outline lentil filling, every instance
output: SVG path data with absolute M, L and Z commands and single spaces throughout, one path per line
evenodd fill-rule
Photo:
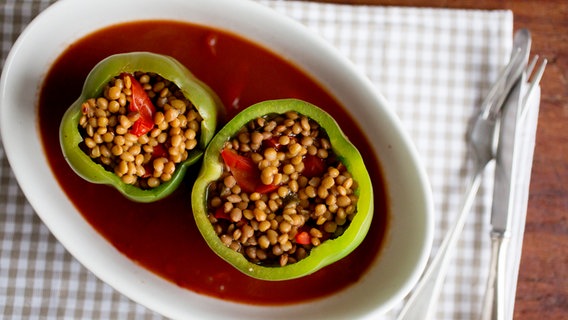
M 196 109 L 175 84 L 154 73 L 135 72 L 134 74 L 122 74 L 113 78 L 104 88 L 102 96 L 88 99 L 82 105 L 82 115 L 79 122 L 80 131 L 84 140 L 80 146 L 93 160 L 120 177 L 123 182 L 144 189 L 154 188 L 171 179 L 177 165 L 187 159 L 189 151 L 195 148 L 198 143 L 201 117 Z M 143 88 L 140 92 L 135 91 L 137 87 Z
M 294 263 L 308 256 L 311 249 L 330 239 L 340 236 L 348 226 L 356 212 L 357 197 L 355 193 L 357 185 L 344 165 L 334 153 L 326 133 L 316 122 L 296 112 L 289 112 L 282 115 L 269 115 L 252 120 L 224 145 L 221 155 L 225 163 L 223 173 L 217 181 L 208 186 L 208 217 L 221 241 L 228 247 L 243 254 L 249 261 L 267 266 L 283 266 Z

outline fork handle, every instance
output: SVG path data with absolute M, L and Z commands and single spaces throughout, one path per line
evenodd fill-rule
M 488 280 L 488 284 L 481 316 L 481 320 L 505 320 L 505 289 L 506 267 L 506 250 L 509 239 L 503 233 L 493 232 L 491 234 L 492 249 L 490 269 Z
M 485 163 L 479 167 L 472 180 L 467 191 L 463 204 L 462 209 L 457 219 L 444 238 L 436 254 L 428 266 L 406 303 L 397 317 L 397 320 L 434 319 L 438 297 L 443 285 L 448 265 L 459 239 L 461 233 L 478 191 L 481 183 L 483 173 L 487 163 Z

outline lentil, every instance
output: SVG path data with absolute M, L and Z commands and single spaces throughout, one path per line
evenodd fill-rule
M 256 119 L 250 122 L 231 139 L 225 143 L 225 149 L 232 149 L 240 155 L 250 158 L 259 170 L 259 179 L 263 185 L 275 185 L 269 192 L 244 192 L 239 186 L 236 178 L 227 166 L 219 179 L 211 185 L 208 195 L 208 209 L 209 219 L 222 242 L 228 247 L 243 254 L 249 261 L 267 266 L 283 266 L 302 260 L 308 256 L 312 248 L 318 246 L 323 242 L 341 235 L 355 214 L 357 197 L 354 193 L 357 185 L 346 168 L 335 155 L 325 132 L 312 120 L 295 112 L 289 112 L 284 115 L 272 115 Z M 304 163 L 305 156 L 318 157 L 326 167 L 318 177 L 305 170 L 314 170 Z M 309 234 L 309 243 L 298 243 L 295 238 L 300 232 Z M 215 213 L 221 208 L 229 216 L 216 218 Z
M 103 96 L 89 99 L 82 104 L 83 115 L 79 123 L 84 140 L 82 147 L 95 161 L 120 177 L 124 183 L 131 184 L 144 189 L 154 188 L 169 180 L 174 172 L 177 164 L 187 159 L 189 151 L 197 147 L 199 136 L 201 118 L 194 106 L 184 96 L 175 84 L 153 73 L 135 72 L 133 76 L 142 84 L 155 106 L 154 122 L 156 126 L 149 132 L 139 137 L 129 132 L 130 128 L 140 117 L 140 113 L 127 111 L 132 94 L 130 77 L 118 76 L 111 80 L 103 91 Z M 155 149 L 159 144 L 163 147 Z M 161 150 L 166 150 L 163 155 Z

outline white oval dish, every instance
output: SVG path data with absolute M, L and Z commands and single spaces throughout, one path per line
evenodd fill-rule
M 181 319 L 226 318 L 267 319 L 316 318 L 374 318 L 390 309 L 406 295 L 417 281 L 427 261 L 433 236 L 433 206 L 426 175 L 411 141 L 387 103 L 364 75 L 360 73 L 330 45 L 298 23 L 259 4 L 249 1 L 219 0 L 131 0 L 111 1 L 89 0 L 61 0 L 42 12 L 26 29 L 14 45 L 4 66 L 0 86 L 0 129 L 9 162 L 26 197 L 49 229 L 74 257 L 101 279 L 135 301 L 168 317 Z M 44 154 L 37 126 L 37 95 L 30 90 L 39 90 L 44 77 L 53 62 L 69 44 L 94 31 L 121 22 L 149 19 L 166 19 L 191 22 L 231 31 L 285 56 L 316 79 L 344 105 L 358 106 L 349 110 L 366 133 L 381 163 L 388 191 L 390 223 L 385 246 L 377 260 L 359 282 L 338 293 L 317 301 L 274 307 L 245 305 L 201 295 L 179 287 L 142 268 L 121 254 L 88 224 L 60 188 Z M 34 130 L 30 130 L 30 123 L 36 124 Z

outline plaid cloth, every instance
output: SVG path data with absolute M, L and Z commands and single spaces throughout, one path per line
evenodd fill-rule
M 331 43 L 369 77 L 397 113 L 416 144 L 431 181 L 437 218 L 433 255 L 460 210 L 464 193 L 473 170 L 464 139 L 468 120 L 482 100 L 501 68 L 508 60 L 511 48 L 513 17 L 510 11 L 446 10 L 441 9 L 357 6 L 304 2 L 259 0 L 258 1 L 299 21 Z M 99 280 L 71 256 L 40 221 L 20 190 L 0 144 L 0 318 L 85 319 L 157 319 L 161 316 L 130 300 Z M 488 174 L 482 185 L 472 213 L 469 217 L 453 260 L 440 299 L 436 319 L 472 319 L 478 317 L 485 288 L 489 258 L 489 214 L 491 206 L 492 180 Z M 0 22 L 3 65 L 11 46 L 25 26 L 41 11 L 55 1 L 47 0 L 0 0 Z M 509 250 L 514 251 L 517 267 L 521 248 L 518 237 Z M 512 272 L 511 290 L 513 295 L 517 272 Z M 383 317 L 392 320 L 401 306 Z

